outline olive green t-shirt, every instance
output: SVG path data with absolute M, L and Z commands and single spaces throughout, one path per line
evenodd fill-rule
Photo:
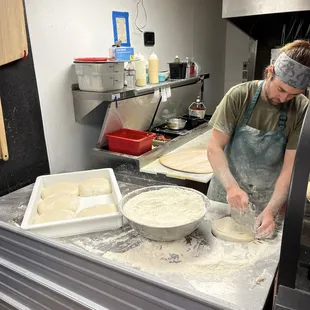
M 259 81 L 251 81 L 234 86 L 228 91 L 216 109 L 210 121 L 210 125 L 214 128 L 230 136 L 234 133 L 235 128 L 241 124 L 246 110 L 255 94 L 259 84 Z M 296 149 L 297 147 L 299 136 L 303 121 L 309 101 L 304 95 L 299 95 L 287 102 L 287 118 L 285 132 L 287 139 L 286 149 Z M 256 129 L 266 131 L 272 131 L 279 130 L 278 124 L 281 108 L 281 104 L 277 105 L 271 105 L 260 97 L 257 102 L 247 125 Z

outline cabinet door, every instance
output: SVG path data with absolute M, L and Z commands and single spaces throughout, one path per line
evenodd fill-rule
M 0 0 L 0 66 L 18 59 L 22 58 L 28 54 L 28 49 L 26 32 L 25 19 L 24 11 L 23 0 Z

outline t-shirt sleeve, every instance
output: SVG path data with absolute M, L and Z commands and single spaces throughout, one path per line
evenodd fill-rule
M 303 106 L 298 112 L 298 119 L 296 123 L 296 126 L 294 126 L 293 130 L 289 133 L 288 140 L 286 147 L 286 149 L 295 150 L 296 150 L 298 145 L 299 137 L 303 123 L 304 118 L 308 107 L 308 102 L 306 102 Z
M 232 135 L 234 131 L 237 124 L 238 118 L 238 114 L 240 102 L 238 104 L 238 90 L 231 90 L 227 92 L 220 103 L 217 107 L 209 123 L 212 127 L 230 136 Z

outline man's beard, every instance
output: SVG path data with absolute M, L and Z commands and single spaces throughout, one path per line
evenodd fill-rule
M 268 103 L 273 106 L 279 106 L 277 105 L 282 104 L 282 102 L 277 100 L 272 100 L 274 99 L 270 98 L 269 93 L 270 81 L 266 81 L 268 82 L 265 82 L 264 90 L 264 94 Z

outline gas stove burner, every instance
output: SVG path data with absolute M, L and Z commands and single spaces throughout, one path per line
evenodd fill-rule
M 206 115 L 204 119 L 203 119 L 193 116 L 186 114 L 188 115 L 183 115 L 181 118 L 187 121 L 185 128 L 189 130 L 193 129 L 204 123 L 208 122 L 212 116 Z
M 185 135 L 190 131 L 186 129 L 177 130 L 173 130 L 169 128 L 167 124 L 163 124 L 157 127 L 152 130 L 154 133 L 158 133 L 167 134 L 173 137 L 176 137 L 181 135 Z
M 169 128 L 167 124 L 165 123 L 151 130 L 155 133 L 168 135 L 174 138 L 179 136 L 183 136 L 187 134 L 193 129 L 204 123 L 208 123 L 211 117 L 210 115 L 206 115 L 204 119 L 201 119 L 193 116 L 187 115 L 185 115 L 180 118 L 187 120 L 187 122 L 184 129 L 177 130 L 173 130 Z

